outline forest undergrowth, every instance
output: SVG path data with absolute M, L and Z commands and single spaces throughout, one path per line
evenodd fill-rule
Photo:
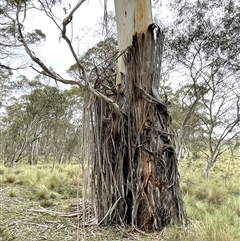
M 82 175 L 77 164 L 65 164 L 56 166 L 39 164 L 35 166 L 30 166 L 24 163 L 13 169 L 0 166 L 0 241 L 22 241 L 59 240 L 64 241 L 89 240 L 131 240 L 148 241 L 152 240 L 173 241 L 233 241 L 240 240 L 240 162 L 239 157 L 231 160 L 226 156 L 222 156 L 211 170 L 209 179 L 202 179 L 201 173 L 205 164 L 203 160 L 199 160 L 193 161 L 189 160 L 181 161 L 179 165 L 181 185 L 188 222 L 187 226 L 173 226 L 166 228 L 160 232 L 148 234 L 132 230 L 130 227 L 122 227 L 114 225 L 106 227 L 93 225 L 85 227 L 81 225 L 81 221 L 79 221 L 79 205 L 81 198 L 81 185 Z

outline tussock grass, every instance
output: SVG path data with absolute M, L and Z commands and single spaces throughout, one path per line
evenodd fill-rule
M 18 196 L 17 191 L 15 187 L 12 187 L 8 192 L 9 197 L 17 197 Z
M 4 167 L 1 167 L 0 165 L 0 175 L 3 175 L 5 171 Z
M 77 197 L 77 192 L 81 194 L 78 189 L 78 183 L 79 177 L 78 165 L 66 165 L 56 166 L 56 168 L 52 169 L 52 166 L 43 166 L 45 165 L 37 166 L 27 166 L 22 165 L 14 169 L 3 167 L 1 167 L 2 173 L 2 177 L 0 181 L 5 184 L 9 184 L 26 186 L 32 190 L 32 194 L 29 199 L 35 199 L 40 200 L 49 199 L 62 198 L 66 199 L 70 197 Z
M 10 184 L 15 182 L 16 180 L 16 176 L 12 175 L 13 174 L 9 174 L 5 176 L 5 178 L 3 182 L 5 183 L 9 183 Z
M 232 199 L 228 199 L 227 205 L 227 209 L 228 209 L 235 213 L 238 218 L 240 218 L 240 196 L 237 197 L 239 198 Z
M 33 197 L 38 200 L 42 200 L 51 198 L 50 197 L 50 193 L 51 194 L 49 189 L 47 189 L 47 187 L 43 184 L 39 184 L 35 187 L 34 192 L 34 193 Z
M 13 237 L 13 235 L 8 232 L 0 227 L 0 237 L 1 239 L 0 240 L 3 241 L 17 241 L 15 237 Z
M 191 222 L 193 223 L 186 229 L 184 229 L 180 227 L 175 226 L 168 229 L 163 240 L 166 241 L 220 241 L 234 241 L 238 240 L 239 236 L 235 234 L 231 227 L 228 226 L 228 225 L 218 221 L 218 219 L 212 220 L 208 220 Z
M 203 201 L 213 205 L 217 207 L 224 203 L 226 199 L 228 196 L 228 192 L 222 187 L 215 186 L 210 183 L 206 183 L 206 185 L 203 185 L 203 184 L 199 187 L 196 188 L 195 193 L 193 193 L 197 200 Z
M 40 202 L 40 206 L 45 208 L 54 207 L 55 203 L 51 200 L 43 200 Z

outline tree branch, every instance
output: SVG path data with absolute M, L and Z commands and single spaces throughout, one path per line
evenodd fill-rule
M 61 82 L 65 84 L 78 85 L 80 85 L 80 82 L 72 80 L 68 80 L 64 79 L 59 75 L 54 73 L 39 59 L 29 47 L 22 32 L 21 25 L 19 21 L 19 16 L 21 5 L 21 0 L 20 3 L 18 5 L 16 15 L 16 19 L 19 36 L 19 40 L 23 45 L 28 56 L 36 63 L 45 71 L 45 75 L 52 78 L 57 81 Z M 32 69 L 36 70 L 35 68 Z M 38 70 L 37 72 L 39 72 Z M 43 72 L 42 74 L 44 74 Z
M 66 29 L 67 25 L 71 22 L 74 12 L 87 0 L 82 0 L 77 3 L 77 4 L 69 14 L 63 21 L 63 25 L 62 36 L 65 40 L 67 43 L 70 49 L 72 54 L 76 61 L 80 70 L 82 71 L 83 75 L 83 80 L 85 81 L 86 85 L 85 87 L 95 96 L 104 100 L 111 106 L 117 117 L 116 120 L 118 121 L 120 117 L 121 113 L 118 104 L 111 99 L 106 96 L 93 88 L 90 83 L 87 77 L 86 72 L 84 68 L 79 61 L 79 60 L 68 37 L 66 35 Z M 33 61 L 38 64 L 45 73 L 41 73 L 57 81 L 61 82 L 65 84 L 76 85 L 83 87 L 80 81 L 71 80 L 63 79 L 60 75 L 56 74 L 47 67 L 34 53 L 29 47 L 26 41 L 22 31 L 20 22 L 19 21 L 19 15 L 21 7 L 21 0 L 18 5 L 16 15 L 16 19 L 18 30 L 19 36 L 19 40 L 23 45 L 25 49 L 26 52 Z M 33 69 L 39 73 L 41 72 L 36 69 L 37 68 L 32 67 Z
M 67 37 L 66 32 L 67 25 L 72 21 L 74 12 L 82 5 L 82 3 L 86 1 L 87 0 L 80 0 L 68 15 L 63 21 L 62 37 L 67 43 L 74 58 L 80 70 L 82 71 L 83 77 L 85 81 L 87 80 L 86 73 L 84 68 L 80 62 L 78 57 L 75 52 L 72 46 L 70 39 Z

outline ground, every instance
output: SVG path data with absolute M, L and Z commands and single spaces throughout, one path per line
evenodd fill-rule
M 67 217 L 53 216 L 47 213 L 38 212 L 37 210 L 50 210 L 53 212 L 69 214 L 73 213 L 70 207 L 69 203 L 73 203 L 77 200 L 56 200 L 50 203 L 50 207 L 41 208 L 39 203 L 44 204 L 44 202 L 38 202 L 29 199 L 29 190 L 21 186 L 17 186 L 16 189 L 15 197 L 10 197 L 11 190 L 12 186 L 8 185 L 1 185 L 0 192 L 0 201 L 1 205 L 0 214 L 2 218 L 0 224 L 0 241 L 9 241 L 13 240 L 20 241 L 35 241 L 50 240 L 54 241 L 59 240 L 63 241 L 88 240 L 139 240 L 139 233 L 128 231 L 116 226 L 112 228 L 91 226 L 83 228 L 83 227 L 78 228 L 78 222 L 76 217 Z M 46 206 L 49 206 L 46 201 Z
M 0 233 L 2 236 L 1 240 L 23 240 L 27 241 L 38 240 L 76 240 L 76 237 L 74 237 L 75 232 L 77 223 L 72 219 L 68 218 L 64 218 L 54 217 L 47 214 L 31 211 L 35 209 L 39 209 L 39 203 L 34 200 L 29 200 L 29 190 L 22 186 L 17 186 L 13 197 L 10 195 L 12 187 L 8 184 L 9 185 L 1 185 L 0 192 L 1 193 L 0 197 L 1 207 L 0 212 L 0 216 L 3 217 L 1 221 L 1 228 Z M 50 205 L 54 205 L 50 208 L 57 210 L 62 209 L 59 201 L 57 200 Z

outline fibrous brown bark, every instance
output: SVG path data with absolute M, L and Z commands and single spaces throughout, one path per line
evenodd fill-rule
M 174 133 L 171 126 L 171 119 L 167 107 L 157 94 L 158 83 L 160 79 L 161 55 L 163 36 L 158 26 L 150 24 L 147 33 L 137 34 L 133 36 L 132 46 L 126 52 L 124 59 L 127 73 L 122 78 L 115 100 L 119 105 L 121 112 L 120 116 L 116 115 L 109 105 L 102 100 L 96 99 L 96 106 L 94 120 L 95 132 L 94 130 L 95 155 L 93 162 L 93 190 L 97 207 L 97 214 L 99 223 L 108 224 L 112 222 L 122 224 L 130 224 L 135 227 L 148 231 L 160 230 L 169 224 L 183 221 L 184 217 L 182 198 L 180 193 L 174 139 Z

